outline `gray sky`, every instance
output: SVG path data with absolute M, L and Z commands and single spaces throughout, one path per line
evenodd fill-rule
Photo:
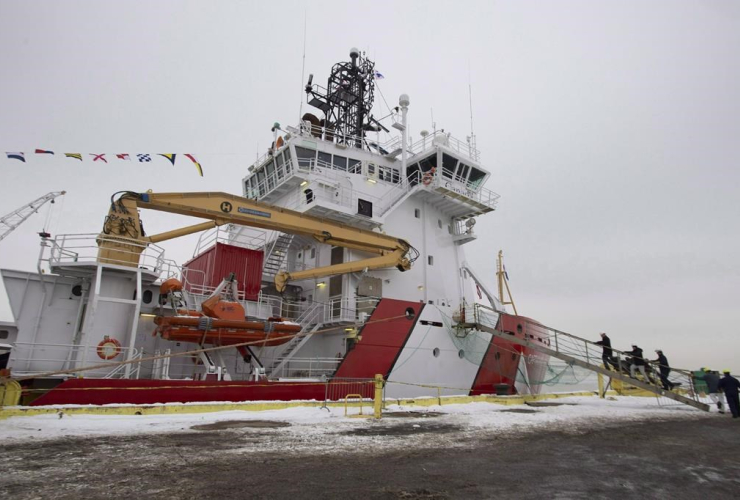
M 431 108 L 437 125 L 463 139 L 469 132 L 468 73 L 472 84 L 474 125 L 484 165 L 494 174 L 486 187 L 502 195 L 498 211 L 478 220 L 479 241 L 466 246 L 469 260 L 493 282 L 496 249 L 503 248 L 519 312 L 558 329 L 593 338 L 605 330 L 619 349 L 636 341 L 648 352 L 662 347 L 674 366 L 740 369 L 740 274 L 738 267 L 740 204 L 740 2 L 730 1 L 353 2 L 41 2 L 0 0 L 0 151 L 54 150 L 56 157 L 29 155 L 26 165 L 3 157 L 0 210 L 3 214 L 51 190 L 67 189 L 65 202 L 57 204 L 52 233 L 97 232 L 114 190 L 196 191 L 214 190 L 238 193 L 246 169 L 269 144 L 271 123 L 297 124 L 303 83 L 301 76 L 304 12 L 307 16 L 306 73 L 324 83 L 332 63 L 347 59 L 350 46 L 366 50 L 384 76 L 379 88 L 392 107 L 402 91 L 411 95 L 410 130 L 417 137 L 422 128 L 431 128 Z M 0 267 L 34 270 L 43 212 L 0 243 Z M 93 163 L 87 153 L 195 153 L 205 168 L 202 180 L 182 156 L 174 168 L 162 158 L 150 163 Z M 150 213 L 145 220 L 150 234 L 182 223 L 176 216 Z M 194 237 L 165 244 L 170 257 L 182 260 L 192 255 Z M 86 154 L 83 163 L 59 155 L 66 151 Z

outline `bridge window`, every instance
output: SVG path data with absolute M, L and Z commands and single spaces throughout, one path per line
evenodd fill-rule
M 420 167 L 422 172 L 425 173 L 431 171 L 432 168 L 436 168 L 437 164 L 437 158 L 436 153 L 432 155 L 419 162 Z
M 459 163 L 455 177 L 455 180 L 461 182 L 466 182 L 466 180 L 468 176 L 470 168 L 467 164 Z
M 398 171 L 391 167 L 379 166 L 378 169 L 378 179 L 386 182 L 397 183 L 399 180 L 399 176 Z
M 457 159 L 447 154 L 443 154 L 443 169 L 442 173 L 444 177 L 452 178 L 456 168 L 458 161 Z
M 275 159 L 276 159 L 277 165 L 277 174 L 279 178 L 280 178 L 284 177 L 285 173 L 284 168 L 284 163 L 283 156 L 282 154 L 278 154 Z
M 348 169 L 349 173 L 360 174 L 361 172 L 361 162 L 362 161 L 350 158 L 348 160 Z
M 284 160 L 286 173 L 290 173 L 292 169 L 291 168 L 291 159 L 290 150 L 288 147 L 283 153 Z
M 272 190 L 275 186 L 275 171 L 274 162 L 270 160 L 265 166 L 265 171 L 267 182 L 268 190 Z
M 484 179 L 486 174 L 482 171 L 472 167 L 468 181 L 469 187 L 476 188 L 480 186 Z
M 419 219 L 420 217 L 420 209 L 416 208 L 415 210 L 414 208 L 414 214 L 415 218 Z
M 333 167 L 336 169 L 346 171 L 347 169 L 347 158 L 345 157 L 334 155 L 333 160 Z
M 331 154 L 324 152 L 319 151 L 318 154 L 318 163 L 317 165 L 321 167 L 331 168 Z
M 299 168 L 308 170 L 312 169 L 315 163 L 316 155 L 316 151 L 296 146 L 295 148 L 298 161 Z
M 0 330 L 0 339 L 8 339 L 9 337 L 9 331 L 7 330 Z

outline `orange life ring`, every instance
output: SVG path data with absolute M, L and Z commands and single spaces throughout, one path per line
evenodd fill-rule
M 110 360 L 118 356 L 121 352 L 121 343 L 117 339 L 105 336 L 103 340 L 98 344 L 97 349 L 97 354 L 101 359 L 106 360 Z
M 433 177 L 431 173 L 428 172 L 423 175 L 422 180 L 423 185 L 427 186 L 430 185 L 433 179 Z

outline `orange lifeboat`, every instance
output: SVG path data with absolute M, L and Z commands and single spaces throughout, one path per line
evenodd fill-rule
M 203 312 L 179 309 L 177 316 L 156 316 L 154 322 L 157 326 L 153 335 L 159 334 L 163 339 L 179 342 L 191 342 L 200 344 L 229 345 L 251 342 L 260 342 L 259 346 L 275 346 L 283 344 L 292 339 L 302 328 L 299 324 L 284 321 L 279 317 L 272 317 L 265 321 L 246 321 L 243 306 L 237 301 L 223 299 L 220 292 L 233 282 L 225 280 L 217 290 L 200 305 Z M 178 280 L 170 279 L 161 285 L 160 293 L 180 292 L 183 286 Z

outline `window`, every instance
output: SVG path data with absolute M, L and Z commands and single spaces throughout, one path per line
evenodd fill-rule
M 312 169 L 315 163 L 316 155 L 316 151 L 296 146 L 295 148 L 298 162 L 298 167 L 304 169 L 308 170 Z
M 265 172 L 267 183 L 267 189 L 272 190 L 275 186 L 275 171 L 274 162 L 270 160 L 265 166 Z
M 348 171 L 349 173 L 360 174 L 361 172 L 361 162 L 362 161 L 350 158 L 348 160 Z
M 80 297 L 82 294 L 82 286 L 80 285 L 74 285 L 71 290 L 72 295 L 76 297 Z
M 375 176 L 376 172 L 376 165 L 373 163 L 368 163 L 368 176 Z
M 315 258 L 316 251 L 315 247 L 312 247 L 311 249 L 310 258 L 313 259 Z
M 420 209 L 416 208 L 414 211 L 415 218 L 420 218 Z
M 278 178 L 281 178 L 285 176 L 284 163 L 284 162 L 282 154 L 280 154 L 275 157 L 277 164 L 277 172 Z
M 458 160 L 451 156 L 447 154 L 443 154 L 443 169 L 442 173 L 444 177 L 452 178 L 456 168 Z
M 484 179 L 486 174 L 482 171 L 475 168 L 472 168 L 469 176 L 468 183 L 471 188 L 475 188 L 479 187 L 482 183 Z
M 150 290 L 145 290 L 142 295 L 142 299 L 145 304 L 149 304 L 152 302 L 153 296 L 153 292 Z
M 466 182 L 470 167 L 469 166 L 462 163 L 459 163 L 456 176 L 455 175 L 455 180 L 459 181 L 460 182 Z
M 292 164 L 290 152 L 290 149 L 286 149 L 283 154 L 285 166 L 286 173 L 290 173 L 292 169 Z
M 415 163 L 407 168 L 406 174 L 408 181 L 412 186 L 418 184 L 421 179 L 421 175 L 419 169 L 419 164 Z
M 434 348 L 432 352 L 432 353 L 435 358 L 440 356 L 440 349 L 438 348 Z
M 399 183 L 399 176 L 398 171 L 391 167 L 379 166 L 378 169 L 378 179 L 386 182 L 390 182 Z
M 460 359 L 464 359 L 465 355 L 464 349 L 463 351 L 462 349 L 458 351 L 458 356 Z
M 324 152 L 319 151 L 318 154 L 318 166 L 323 167 L 331 167 L 331 154 Z
M 447 225 L 447 228 L 448 232 L 450 235 L 453 234 L 452 225 L 450 224 L 451 225 Z
M 0 339 L 8 339 L 9 337 L 9 331 L 7 330 L 0 330 Z
M 428 258 L 428 265 L 432 266 L 433 264 L 433 256 L 429 255 Z
M 347 169 L 347 158 L 345 157 L 335 155 L 333 158 L 333 167 L 338 170 L 341 170 L 346 171 Z
M 425 173 L 430 171 L 436 167 L 437 159 L 436 153 L 428 157 L 420 162 L 420 167 L 422 172 Z
M 438 219 L 438 225 L 439 229 L 442 229 L 442 223 L 441 219 Z

